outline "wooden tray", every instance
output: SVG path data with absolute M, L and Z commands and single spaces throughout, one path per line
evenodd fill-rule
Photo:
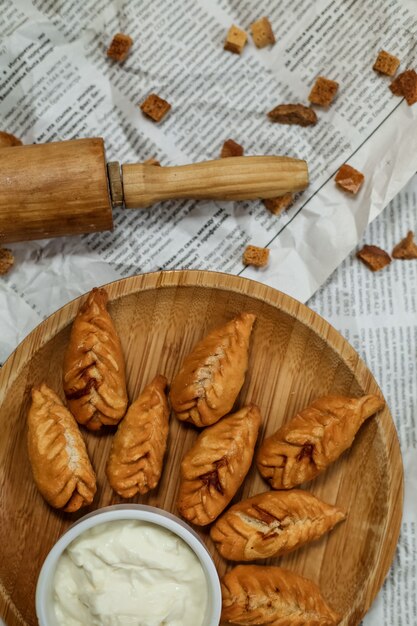
M 120 334 L 126 360 L 130 400 L 158 373 L 164 373 L 170 380 L 193 345 L 210 330 L 244 310 L 256 313 L 257 318 L 252 340 L 249 372 L 236 405 L 251 401 L 260 405 L 263 417 L 262 437 L 271 433 L 315 397 L 329 393 L 360 395 L 365 392 L 380 393 L 374 378 L 351 346 L 326 322 L 305 306 L 273 289 L 249 280 L 217 273 L 198 271 L 181 271 L 142 275 L 115 282 L 107 286 L 111 304 L 109 309 Z M 98 476 L 98 492 L 92 506 L 76 514 L 63 514 L 49 508 L 38 493 L 32 480 L 26 448 L 26 418 L 32 385 L 45 381 L 63 397 L 61 381 L 62 358 L 68 340 L 71 323 L 83 298 L 78 298 L 58 311 L 37 327 L 20 345 L 0 371 L 0 547 L 0 612 L 9 626 L 36 625 L 34 598 L 37 577 L 45 556 L 61 534 L 72 522 L 91 510 L 124 501 L 112 492 L 105 478 L 104 470 L 112 434 L 97 435 L 86 433 L 88 449 Z M 309 577 L 318 584 L 330 605 L 344 616 L 343 625 L 358 625 L 381 586 L 392 560 L 399 533 L 402 512 L 403 470 L 397 435 L 387 407 L 362 427 L 351 450 L 344 454 L 325 474 L 305 487 L 328 503 L 335 503 L 349 512 L 347 520 L 321 540 L 283 558 L 269 560 Z M 147 496 L 132 499 L 176 512 L 179 466 L 183 454 L 195 441 L 197 429 L 179 423 L 172 415 L 168 452 L 159 488 Z M 245 498 L 268 489 L 253 466 L 235 500 Z M 200 534 L 211 552 L 221 576 L 228 566 L 216 552 L 205 529 Z

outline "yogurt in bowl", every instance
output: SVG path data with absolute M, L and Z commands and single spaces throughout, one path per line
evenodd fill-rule
M 46 558 L 39 577 L 36 592 L 36 610 L 40 626 L 160 626 L 218 626 L 221 612 L 221 593 L 219 579 L 213 562 L 207 550 L 196 533 L 180 519 L 162 510 L 143 505 L 115 505 L 87 515 L 71 527 L 59 540 Z

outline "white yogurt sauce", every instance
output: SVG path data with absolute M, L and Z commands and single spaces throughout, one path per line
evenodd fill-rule
M 202 626 L 207 600 L 207 584 L 203 569 L 196 555 L 186 543 L 172 532 L 151 523 L 133 520 L 120 520 L 101 524 L 85 532 L 70 544 L 58 561 L 54 582 L 54 606 L 59 626 Z

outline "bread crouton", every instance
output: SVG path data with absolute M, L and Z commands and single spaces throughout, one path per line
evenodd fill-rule
M 131 47 L 133 43 L 133 39 L 129 36 L 125 34 L 121 33 L 117 33 L 113 38 L 111 43 L 107 51 L 107 56 L 111 58 L 116 61 L 120 62 L 124 61 L 127 57 Z
M 153 158 L 149 158 L 143 162 L 143 165 L 147 165 L 160 166 L 160 162 L 157 159 Z
M 358 251 L 356 256 L 370 269 L 375 272 L 382 269 L 391 263 L 391 259 L 387 252 L 380 248 L 376 246 L 372 245 L 364 245 L 362 249 Z
M 413 259 L 417 259 L 417 245 L 414 241 L 414 231 L 409 231 L 406 237 L 401 240 L 394 248 L 392 252 L 392 257 L 398 259 L 406 260 Z
M 242 260 L 244 265 L 251 265 L 257 267 L 263 267 L 267 265 L 269 260 L 269 249 L 263 248 L 258 247 L 253 245 L 248 245 L 244 251 Z
M 356 194 L 359 190 L 363 183 L 365 179 L 364 175 L 360 172 L 354 168 L 347 164 L 343 164 L 340 168 L 337 173 L 335 179 L 336 184 L 342 189 L 352 194 Z
M 22 145 L 22 141 L 13 135 L 2 131 L 0 131 L 0 148 L 6 147 L 10 147 Z
M 266 17 L 262 17 L 262 18 L 251 24 L 250 28 L 252 33 L 252 37 L 255 44 L 257 48 L 263 48 L 267 46 L 275 43 L 275 37 L 269 19 Z
M 279 215 L 280 214 L 291 206 L 294 200 L 293 193 L 287 193 L 277 198 L 264 199 L 263 203 L 268 210 L 275 215 Z
M 224 49 L 237 54 L 241 54 L 245 45 L 247 41 L 247 36 L 246 32 L 240 29 L 236 26 L 232 25 L 228 31 L 224 45 Z
M 267 115 L 272 121 L 283 124 L 298 125 L 305 127 L 316 124 L 318 119 L 314 110 L 301 104 L 282 104 L 271 110 Z
M 311 103 L 317 105 L 327 107 L 332 103 L 338 91 L 339 87 L 339 83 L 321 76 L 318 76 L 316 81 L 310 92 L 308 98 Z
M 6 274 L 11 268 L 14 264 L 14 256 L 11 250 L 4 248 L 0 248 L 0 275 Z
M 385 75 L 390 76 L 394 76 L 400 64 L 400 59 L 389 53 L 384 50 L 380 50 L 378 54 L 377 58 L 373 66 L 373 70 Z
M 244 148 L 239 144 L 231 139 L 227 139 L 224 143 L 221 150 L 220 158 L 226 158 L 230 157 L 243 156 L 244 152 Z
M 417 102 L 417 73 L 413 70 L 406 70 L 397 76 L 391 84 L 390 89 L 394 95 L 404 97 L 408 105 L 412 106 L 411 105 Z
M 140 106 L 141 109 L 144 114 L 151 119 L 156 122 L 161 121 L 171 108 L 171 106 L 168 102 L 157 95 L 158 94 L 151 93 Z

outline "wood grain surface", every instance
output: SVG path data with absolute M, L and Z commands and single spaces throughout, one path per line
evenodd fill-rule
M 19 146 L 12 148 L 0 148 L 0 243 L 20 241 L 109 230 L 113 227 L 112 209 L 108 186 L 103 138 L 92 138 Z
M 140 275 L 107 285 L 110 301 L 109 309 L 120 335 L 126 361 L 129 397 L 131 401 L 156 374 L 165 374 L 170 381 L 192 346 L 210 330 L 245 310 L 257 314 L 252 340 L 248 373 L 236 407 L 250 401 L 260 405 L 263 418 L 260 440 L 271 433 L 317 396 L 330 393 L 352 394 L 381 393 L 374 378 L 354 350 L 329 324 L 308 308 L 287 296 L 259 283 L 223 274 L 200 271 L 180 271 Z M 78 298 L 55 313 L 33 331 L 20 345 L 0 371 L 0 614 L 9 626 L 36 626 L 34 597 L 38 573 L 48 552 L 69 525 L 91 510 L 111 504 L 125 502 L 111 490 L 104 473 L 112 436 L 111 431 L 101 434 L 83 432 L 98 479 L 98 491 L 92 505 L 76 514 L 65 514 L 52 510 L 38 493 L 32 479 L 26 448 L 26 418 L 32 385 L 45 381 L 63 397 L 61 377 L 63 353 L 68 340 L 71 322 L 84 298 Z M 304 487 L 317 496 L 348 511 L 348 518 L 321 540 L 284 557 L 266 560 L 302 574 L 316 582 L 332 608 L 343 614 L 342 625 L 357 625 L 377 594 L 391 563 L 398 537 L 402 513 L 403 473 L 398 440 L 389 410 L 386 408 L 362 427 L 352 447 L 325 473 Z M 166 460 L 159 487 L 144 497 L 136 497 L 127 502 L 147 503 L 175 513 L 180 460 L 199 434 L 194 427 L 181 423 L 172 415 Z M 234 502 L 266 490 L 267 486 L 253 465 Z M 198 531 L 211 552 L 220 575 L 230 567 L 218 554 L 210 540 L 208 528 Z
M 244 156 L 220 159 L 180 166 L 164 167 L 142 164 L 122 164 L 122 173 L 125 208 L 145 207 L 160 201 L 179 198 L 240 200 L 272 198 L 290 192 L 296 192 L 305 189 L 309 182 L 307 163 L 303 160 L 279 156 Z

